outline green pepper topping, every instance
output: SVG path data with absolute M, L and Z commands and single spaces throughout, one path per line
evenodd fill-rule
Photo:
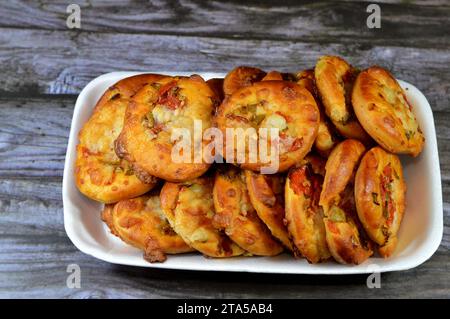
M 150 110 L 144 117 L 142 123 L 145 128 L 153 128 L 154 124 L 154 120 L 152 112 Z
M 346 215 L 344 211 L 338 207 L 336 206 L 332 206 L 329 213 L 330 213 L 329 218 L 334 222 L 346 222 Z

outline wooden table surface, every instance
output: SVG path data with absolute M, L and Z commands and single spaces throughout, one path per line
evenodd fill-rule
M 137 1 L 30 1 L 3 1 L 0 7 L 0 297 L 12 298 L 43 297 L 50 298 L 69 297 L 73 298 L 236 297 L 276 298 L 339 297 L 429 297 L 450 298 L 450 107 L 450 0 L 414 1 L 384 1 L 381 5 L 381 29 L 368 29 L 366 23 L 368 2 L 338 1 L 247 1 L 153 1 L 145 5 Z M 324 53 L 341 55 L 357 66 L 377 64 L 387 67 L 399 78 L 414 84 L 426 95 L 433 109 L 438 141 L 444 201 L 444 235 L 440 247 L 430 260 L 413 270 L 383 274 L 381 278 L 382 289 L 367 289 L 365 276 L 319 276 L 216 273 L 158 270 L 112 265 L 81 253 L 71 242 L 64 231 L 61 186 L 66 147 L 74 104 L 80 90 L 93 78 L 110 71 L 224 71 L 241 64 L 255 65 L 268 70 L 296 71 L 313 66 L 317 58 Z M 72 2 L 81 4 L 81 30 L 69 30 L 66 25 L 66 6 Z M 81 268 L 81 289 L 69 289 L 66 285 L 66 266 L 76 262 Z

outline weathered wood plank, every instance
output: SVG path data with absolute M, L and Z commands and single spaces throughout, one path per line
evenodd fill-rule
M 112 265 L 96 260 L 77 251 L 64 239 L 57 237 L 43 237 L 37 239 L 37 244 L 28 245 L 21 243 L 21 250 L 13 254 L 9 251 L 7 255 L 13 258 L 0 266 L 0 297 L 15 298 L 152 298 L 304 298 L 322 298 L 325 291 L 328 298 L 449 298 L 448 264 L 450 260 L 449 254 L 439 253 L 435 254 L 432 259 L 414 270 L 398 273 L 381 274 L 381 289 L 367 289 L 366 284 L 366 276 L 306 276 L 245 274 L 169 271 Z M 66 287 L 67 264 L 76 263 L 81 267 L 81 289 L 70 289 Z M 50 257 L 46 257 L 47 252 L 59 249 Z
M 366 24 L 368 3 L 361 2 L 323 1 L 239 1 L 216 1 L 184 0 L 182 1 L 155 1 L 149 2 L 137 1 L 92 1 L 80 3 L 82 22 L 81 32 L 109 32 L 188 35 L 229 38 L 287 40 L 309 42 L 322 42 L 361 43 L 423 47 L 449 47 L 450 45 L 445 36 L 450 28 L 450 7 L 438 6 L 430 6 L 425 0 L 418 5 L 412 1 L 390 1 L 381 4 L 382 29 L 369 29 Z M 0 14 L 0 26 L 6 27 L 57 30 L 66 30 L 67 1 L 27 1 L 9 1 L 3 5 Z
M 408 5 L 414 4 L 415 5 L 435 6 L 439 6 L 441 7 L 450 5 L 450 3 L 446 0 L 381 0 L 377 1 L 367 0 L 362 0 L 363 2 L 376 3 L 380 3 Z M 342 0 L 345 1 L 349 1 L 347 0 Z
M 37 99 L 27 98 L 13 100 L 9 99 L 0 101 L 0 175 L 2 179 L 0 183 L 6 183 L 6 178 L 14 179 L 23 177 L 36 179 L 34 186 L 39 186 L 39 178 L 46 178 L 55 177 L 59 179 L 62 175 L 66 144 L 69 133 L 74 103 L 74 97 L 68 98 L 59 98 L 55 96 L 52 100 L 42 97 Z M 13 190 L 16 186 L 14 182 L 12 185 L 6 185 L 7 189 Z M 26 190 L 29 192 L 34 190 L 40 194 L 38 187 Z
M 327 54 L 336 54 L 344 57 L 354 64 L 361 67 L 377 64 L 390 68 L 396 76 L 416 85 L 428 98 L 434 110 L 449 110 L 450 78 L 450 51 L 446 49 L 428 49 L 350 44 L 326 44 L 268 40 L 237 40 L 214 38 L 155 35 L 99 33 L 76 33 L 68 31 L 43 31 L 8 29 L 0 29 L 0 67 L 4 76 L 0 84 L 0 91 L 31 95 L 43 93 L 56 94 L 77 93 L 93 78 L 103 73 L 120 70 L 154 71 L 158 70 L 175 71 L 226 71 L 237 65 L 243 64 L 259 66 L 266 69 L 277 69 L 285 71 L 294 71 L 313 66 L 320 55 Z

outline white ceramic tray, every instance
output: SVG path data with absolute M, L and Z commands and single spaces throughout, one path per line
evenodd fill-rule
M 443 230 L 443 213 L 440 171 L 435 129 L 432 111 L 428 102 L 422 93 L 411 84 L 399 81 L 413 107 L 426 139 L 425 148 L 418 158 L 402 157 L 407 187 L 407 207 L 402 225 L 398 236 L 399 240 L 397 250 L 390 259 L 371 258 L 361 265 L 355 266 L 342 265 L 332 262 L 314 265 L 307 263 L 305 259 L 295 259 L 286 254 L 275 257 L 242 257 L 223 259 L 205 258 L 199 254 L 189 254 L 169 256 L 166 262 L 150 264 L 142 258 L 142 252 L 125 244 L 111 234 L 100 218 L 102 205 L 87 198 L 78 191 L 75 185 L 73 174 L 76 155 L 75 151 L 78 140 L 77 134 L 90 115 L 92 110 L 98 99 L 107 88 L 122 78 L 137 74 L 136 72 L 112 72 L 98 77 L 89 83 L 81 92 L 76 102 L 72 122 L 65 163 L 63 185 L 64 223 L 67 234 L 75 246 L 83 252 L 110 263 L 157 268 L 212 271 L 228 271 L 293 274 L 350 274 L 406 270 L 420 265 L 432 256 L 441 242 Z M 225 76 L 224 74 L 208 73 L 198 73 L 206 79 Z M 177 75 L 187 75 L 195 72 L 182 72 Z M 171 75 L 176 75 L 169 72 L 155 72 Z

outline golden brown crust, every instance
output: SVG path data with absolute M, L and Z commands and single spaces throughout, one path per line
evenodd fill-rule
M 353 183 L 354 174 L 361 158 L 365 151 L 365 148 L 363 144 L 356 140 L 347 139 L 338 144 L 332 152 L 327 160 L 325 168 L 326 173 L 320 198 L 320 204 L 324 209 L 326 213 L 333 204 L 339 203 L 340 199 L 340 195 L 345 189 L 349 183 Z
M 356 80 L 352 95 L 352 102 L 357 116 L 366 131 L 384 148 L 390 152 L 416 156 L 422 151 L 424 144 L 424 137 L 403 90 L 393 76 L 386 70 L 380 67 L 374 66 L 363 71 L 359 74 Z
M 270 135 L 265 140 L 261 135 L 257 136 L 260 128 L 279 129 L 279 171 L 284 171 L 302 159 L 310 150 L 317 135 L 319 120 L 319 113 L 316 102 L 309 91 L 292 82 L 280 81 L 264 81 L 256 83 L 249 87 L 245 87 L 237 91 L 223 102 L 219 109 L 216 119 L 217 125 L 225 137 L 227 128 L 253 129 L 256 139 L 271 148 Z M 229 158 L 226 153 L 227 143 L 231 143 L 229 138 L 224 138 L 224 149 L 220 150 L 224 158 L 229 162 L 237 163 L 238 156 L 238 143 L 245 141 L 245 148 L 242 154 L 245 159 L 245 163 L 239 163 L 242 168 L 257 171 L 266 166 L 255 153 L 249 153 L 249 136 L 234 139 L 233 144 L 228 147 L 235 153 L 234 160 Z M 250 159 L 250 154 L 258 158 Z
M 314 142 L 314 146 L 317 151 L 323 156 L 327 157 L 336 144 L 337 140 L 335 133 L 331 124 L 327 118 L 323 109 L 323 106 L 321 102 L 319 97 L 319 93 L 317 87 L 315 83 L 314 70 L 310 69 L 299 72 L 296 76 L 297 80 L 297 84 L 305 88 L 312 94 L 315 99 L 318 106 L 320 112 L 320 116 L 318 132 L 317 136 Z
M 333 123 L 337 131 L 344 137 L 350 139 L 356 139 L 362 142 L 366 145 L 373 145 L 373 141 L 369 135 L 366 132 L 357 120 L 352 118 L 353 119 L 344 124 L 339 122 Z
M 216 229 L 213 224 L 214 208 L 212 193 L 214 179 L 209 176 L 204 176 L 188 182 L 180 183 L 166 182 L 161 191 L 161 204 L 165 215 L 173 228 L 189 245 L 207 256 L 214 257 L 229 257 L 242 255 L 245 251 L 234 243 L 227 236 Z
M 343 264 L 361 264 L 371 256 L 374 253 L 368 244 L 365 248 L 360 239 L 361 235 L 356 225 L 354 219 L 348 219 L 345 221 L 334 222 L 332 218 L 324 218 L 324 222 L 325 226 L 327 243 L 331 254 L 336 261 Z
M 317 263 L 329 259 L 331 256 L 327 245 L 325 228 L 323 220 L 323 211 L 319 204 L 319 199 L 323 178 L 321 175 L 314 173 L 311 165 L 306 164 L 301 166 L 292 168 L 289 172 L 285 187 L 285 205 L 287 226 L 297 250 L 295 251 L 297 256 L 303 255 L 310 263 Z
M 113 211 L 114 207 L 115 204 L 105 204 L 103 209 L 101 213 L 101 218 L 103 222 L 107 225 L 113 235 L 118 236 L 118 233 L 115 228 L 113 223 L 112 216 Z
M 194 120 L 201 121 L 202 127 L 202 133 L 211 126 L 212 115 L 214 108 L 215 94 L 200 76 L 194 75 L 190 77 L 166 77 L 145 86 L 133 97 L 132 101 L 127 107 L 123 129 L 116 143 L 116 150 L 119 155 L 129 161 L 135 169 L 166 180 L 178 182 L 195 178 L 201 175 L 209 168 L 210 164 L 206 163 L 201 153 L 195 158 L 194 143 L 191 142 L 194 137 Z M 190 136 L 185 138 L 180 136 L 180 140 L 172 141 L 173 133 L 178 129 L 189 130 Z M 182 141 L 189 142 L 185 150 L 182 146 Z M 202 149 L 204 149 L 208 141 L 202 140 Z M 172 153 L 179 155 L 177 160 L 173 158 Z
M 318 129 L 318 133 L 316 138 L 314 142 L 314 147 L 317 152 L 323 156 L 327 157 L 338 142 L 338 138 L 333 133 L 333 129 L 331 125 L 325 118 L 324 114 L 321 111 L 320 116 L 320 121 Z
M 144 183 L 138 179 L 130 163 L 125 160 L 120 160 L 114 150 L 114 143 L 122 128 L 126 108 L 132 95 L 146 83 L 163 77 L 159 75 L 145 74 L 123 79 L 108 89 L 99 100 L 90 118 L 79 132 L 79 143 L 77 147 L 77 155 L 75 167 L 75 177 L 76 185 L 82 193 L 92 199 L 105 203 L 111 203 L 143 194 L 153 188 L 158 180 L 152 176 L 148 176 Z
M 390 236 L 388 240 L 383 246 L 379 246 L 378 249 L 379 254 L 383 257 L 386 258 L 390 257 L 394 252 L 397 246 L 398 238 L 397 236 Z
M 245 178 L 250 200 L 259 217 L 266 225 L 274 237 L 278 239 L 285 247 L 292 251 L 294 250 L 285 224 L 284 197 L 284 189 L 285 177 L 279 174 L 265 175 L 247 170 L 245 172 Z
M 346 123 L 351 117 L 351 107 L 348 102 L 347 91 L 350 89 L 356 73 L 353 67 L 340 57 L 332 56 L 323 56 L 317 61 L 314 72 L 317 87 L 327 114 L 334 123 L 337 122 Z
M 161 262 L 166 260 L 165 254 L 176 254 L 195 251 L 187 245 L 181 237 L 174 232 L 162 211 L 159 194 L 157 193 L 121 201 L 115 204 L 111 216 L 110 227 L 111 231 L 125 242 L 144 251 L 144 258 L 151 262 Z
M 250 201 L 249 195 L 245 181 L 244 172 L 239 169 L 228 165 L 218 170 L 216 173 L 213 191 L 214 207 L 215 207 L 214 224 L 218 229 L 223 230 L 236 243 L 242 248 L 254 255 L 269 256 L 279 255 L 283 250 L 283 247 L 272 237 L 270 231 L 258 216 Z
M 370 238 L 378 245 L 380 254 L 384 257 L 389 257 L 395 249 L 397 238 L 397 234 L 404 214 L 406 185 L 404 181 L 401 163 L 398 157 L 394 154 L 388 153 L 379 147 L 374 147 L 365 154 L 357 171 L 355 181 L 355 195 L 357 212 L 360 220 Z
M 265 77 L 266 73 L 262 70 L 257 68 L 244 66 L 241 66 L 234 69 L 227 74 L 224 80 L 223 86 L 223 90 L 225 95 L 225 97 L 229 96 L 238 90 L 244 87 L 250 86 L 254 83 L 259 81 Z
M 116 83 L 107 90 L 102 96 L 99 100 L 94 110 L 94 112 L 97 107 L 101 106 L 109 101 L 120 97 L 121 98 L 128 99 L 132 97 L 136 92 L 142 88 L 145 84 L 150 83 L 164 76 L 165 75 L 153 74 L 138 74 L 140 75 L 131 76 L 121 80 Z
M 269 71 L 271 72 L 267 73 L 261 81 L 268 81 L 272 80 L 277 81 L 281 81 L 283 80 L 283 76 L 280 72 L 276 71 Z
M 357 139 L 365 143 L 370 143 L 371 139 L 358 122 L 354 114 L 353 108 L 351 104 L 351 93 L 353 85 L 357 72 L 353 67 L 340 57 L 332 56 L 323 56 L 318 61 L 315 67 L 315 81 L 323 104 L 325 109 L 325 112 L 341 135 L 347 138 Z
M 327 244 L 331 254 L 337 262 L 348 264 L 360 264 L 373 254 L 370 243 L 366 239 L 364 231 L 360 225 L 357 217 L 356 212 L 353 184 L 354 180 L 354 173 L 366 148 L 358 140 L 345 140 L 336 146 L 331 153 L 327 161 L 325 168 L 326 172 L 319 203 L 323 208 L 325 217 L 324 221 L 326 233 Z

